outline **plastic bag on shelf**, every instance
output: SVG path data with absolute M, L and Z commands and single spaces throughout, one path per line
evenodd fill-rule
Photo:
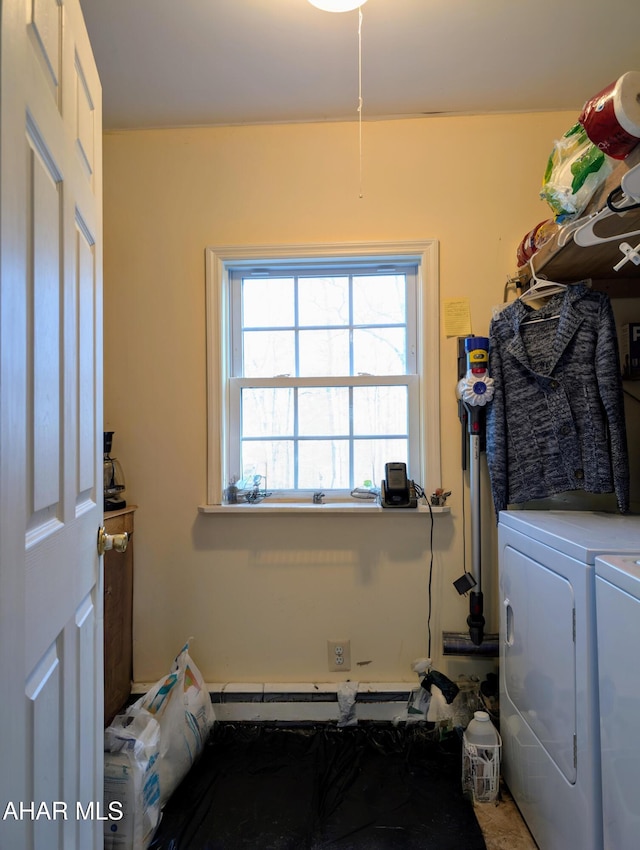
M 520 267 L 525 265 L 537 251 L 559 231 L 560 225 L 552 219 L 547 219 L 540 222 L 525 235 L 518 246 L 516 254 L 517 266 Z
M 583 212 L 596 190 L 613 170 L 611 160 L 590 141 L 584 128 L 580 123 L 576 123 L 555 143 L 547 163 L 540 195 L 550 206 L 558 223 L 577 217 Z

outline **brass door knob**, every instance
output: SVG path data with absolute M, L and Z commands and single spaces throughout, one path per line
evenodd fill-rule
M 109 535 L 102 525 L 98 530 L 97 541 L 97 550 L 100 557 L 107 551 L 112 550 L 122 553 L 126 551 L 129 542 L 130 534 L 126 532 Z

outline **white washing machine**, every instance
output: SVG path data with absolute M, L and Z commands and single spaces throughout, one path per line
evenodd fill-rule
M 540 850 L 603 850 L 602 792 L 599 732 L 599 707 L 595 604 L 595 557 L 609 553 L 632 554 L 640 549 L 640 517 L 581 511 L 504 511 L 499 516 L 500 626 L 500 728 L 503 744 L 503 776 Z
M 595 562 L 597 635 L 598 653 L 604 840 L 604 850 L 637 850 L 640 839 L 640 678 L 637 671 L 640 646 L 640 546 L 633 556 L 611 555 L 597 558 Z

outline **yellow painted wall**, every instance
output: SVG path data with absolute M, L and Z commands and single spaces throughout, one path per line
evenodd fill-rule
M 474 334 L 487 334 L 492 306 L 502 303 L 506 277 L 514 271 L 516 246 L 527 231 L 550 213 L 538 194 L 550 146 L 576 120 L 573 112 L 432 118 L 370 122 L 363 125 L 363 198 L 359 197 L 358 131 L 355 123 L 254 126 L 106 133 L 104 140 L 105 429 L 115 430 L 114 451 L 127 473 L 127 499 L 139 506 L 135 522 L 134 679 L 149 682 L 163 674 L 184 640 L 193 635 L 192 652 L 207 681 L 329 681 L 347 677 L 363 681 L 412 681 L 411 660 L 427 654 L 429 519 L 415 516 L 308 517 L 202 516 L 196 508 L 206 497 L 205 246 L 216 246 L 438 239 L 440 244 L 440 296 L 470 298 Z M 487 669 L 476 662 L 441 657 L 441 632 L 465 630 L 468 602 L 451 586 L 464 570 L 460 437 L 456 398 L 456 341 L 441 335 L 442 485 L 453 491 L 450 515 L 435 518 L 433 570 L 432 655 L 437 668 L 450 675 Z M 484 543 L 483 585 L 488 632 L 497 632 L 495 523 L 485 478 L 483 485 Z M 353 670 L 345 676 L 327 673 L 326 639 L 351 639 Z M 467 564 L 470 568 L 470 537 L 467 529 Z

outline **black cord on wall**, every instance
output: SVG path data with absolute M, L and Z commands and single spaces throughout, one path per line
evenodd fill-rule
M 430 513 L 430 541 L 429 545 L 430 551 L 430 559 L 428 575 L 428 616 L 427 620 L 428 642 L 428 657 L 431 658 L 431 647 L 432 643 L 431 628 L 432 604 L 432 593 L 433 561 L 434 553 L 433 546 L 434 524 L 433 513 L 429 498 L 427 497 L 423 488 L 414 482 L 414 486 L 416 494 L 419 498 L 424 498 Z
M 429 608 L 427 625 L 428 631 L 428 658 L 432 658 L 431 649 L 432 640 L 431 631 L 432 599 L 433 556 L 434 558 L 433 545 L 434 521 L 432 508 L 427 498 L 427 504 L 429 508 L 430 516 L 430 559 L 428 583 L 428 604 Z

